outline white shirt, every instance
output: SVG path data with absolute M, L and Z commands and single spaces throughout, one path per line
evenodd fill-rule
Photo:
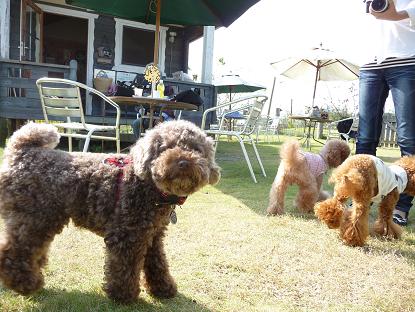
M 374 156 L 369 155 L 374 162 L 377 170 L 378 178 L 378 194 L 374 197 L 372 199 L 373 202 L 378 203 L 388 194 L 396 187 L 397 187 L 399 193 L 401 193 L 405 190 L 407 183 L 407 176 L 406 172 L 402 167 L 395 165 L 388 166 L 380 159 Z
M 373 21 L 372 29 L 378 33 L 374 33 L 371 31 L 367 31 L 366 35 L 373 38 L 376 44 L 372 46 L 371 56 L 366 63 L 372 62 L 376 58 L 378 63 L 390 57 L 404 58 L 407 57 L 415 56 L 415 0 L 394 0 L 396 9 L 398 11 L 404 10 L 408 13 L 409 18 L 398 21 L 377 20 L 372 15 Z

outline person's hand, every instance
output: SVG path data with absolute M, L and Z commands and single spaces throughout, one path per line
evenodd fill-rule
M 401 11 L 397 11 L 393 0 L 388 0 L 389 4 L 388 9 L 385 11 L 380 13 L 376 12 L 373 11 L 371 7 L 370 8 L 370 13 L 377 19 L 382 20 L 397 21 L 405 19 L 410 17 L 409 16 L 408 14 L 405 10 Z

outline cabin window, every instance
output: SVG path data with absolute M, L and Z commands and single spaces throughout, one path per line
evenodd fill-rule
M 115 49 L 114 62 L 114 70 L 143 73 L 146 65 L 153 62 L 154 56 L 155 32 L 155 26 L 146 24 L 119 19 L 115 19 L 116 23 Z M 159 62 L 161 71 L 164 72 L 164 62 L 165 40 L 166 32 L 167 28 L 161 26 L 160 31 L 159 58 Z
M 131 27 L 124 26 L 123 29 L 122 52 L 122 64 L 137 66 L 145 66 L 149 63 L 153 61 L 154 55 L 154 47 L 155 37 L 154 39 L 155 32 L 147 30 L 139 29 Z

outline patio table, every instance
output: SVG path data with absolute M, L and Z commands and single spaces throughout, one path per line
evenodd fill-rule
M 323 118 L 314 116 L 296 115 L 292 115 L 287 117 L 290 119 L 296 120 L 300 120 L 304 122 L 304 137 L 303 137 L 305 145 L 311 150 L 311 146 L 310 141 L 311 139 L 323 145 L 324 145 L 324 142 L 320 141 L 319 140 L 315 138 L 315 132 L 316 124 L 319 123 L 327 123 L 331 122 L 331 120 L 327 118 Z M 313 129 L 312 131 L 311 133 L 311 129 Z
M 198 105 L 182 102 L 178 102 L 172 101 L 165 99 L 160 98 L 144 97 L 132 96 L 134 97 L 118 96 L 113 96 L 109 98 L 119 105 L 125 105 L 142 106 L 149 110 L 149 128 L 153 128 L 153 123 L 154 113 L 156 109 L 160 109 L 160 114 L 164 109 L 173 110 L 189 110 L 198 111 Z

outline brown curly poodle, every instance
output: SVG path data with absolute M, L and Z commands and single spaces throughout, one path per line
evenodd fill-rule
M 401 192 L 413 196 L 415 195 L 415 157 L 404 157 L 400 159 L 391 166 L 386 166 L 380 159 L 370 155 L 359 154 L 349 158 L 334 171 L 329 181 L 334 184 L 334 196 L 315 205 L 315 213 L 319 219 L 326 223 L 328 227 L 333 229 L 340 228 L 340 237 L 347 246 L 363 246 L 369 234 L 369 212 L 372 202 L 379 203 L 378 210 L 378 216 L 373 229 L 375 234 L 389 238 L 399 238 L 401 234 L 401 227 L 392 221 L 393 210 Z M 347 209 L 344 204 L 348 198 L 352 199 L 353 208 Z
M 169 121 L 161 124 L 150 131 L 132 148 L 129 155 L 113 155 L 93 153 L 70 153 L 52 149 L 59 143 L 59 134 L 52 125 L 29 123 L 13 134 L 7 146 L 0 174 L 0 214 L 4 218 L 6 230 L 3 241 L 0 245 L 0 279 L 5 286 L 25 295 L 40 289 L 44 283 L 42 268 L 46 265 L 48 249 L 53 239 L 71 219 L 76 226 L 88 229 L 104 238 L 106 249 L 104 290 L 113 300 L 125 303 L 135 301 L 140 291 L 140 273 L 144 273 L 145 286 L 150 294 L 163 298 L 173 297 L 178 290 L 169 270 L 163 246 L 163 237 L 176 203 L 181 203 L 184 197 L 197 191 L 206 185 L 218 183 L 221 173 L 214 159 L 213 141 L 192 123 L 184 121 Z
M 284 213 L 284 198 L 287 187 L 295 183 L 299 188 L 295 204 L 297 208 L 304 212 L 311 212 L 315 203 L 320 200 L 326 199 L 329 195 L 321 189 L 324 173 L 329 169 L 339 166 L 350 154 L 350 146 L 344 140 L 328 140 L 318 155 L 300 150 L 299 142 L 294 140 L 284 143 L 281 148 L 280 155 L 281 161 L 269 195 L 269 204 L 267 210 L 268 214 L 275 215 Z

